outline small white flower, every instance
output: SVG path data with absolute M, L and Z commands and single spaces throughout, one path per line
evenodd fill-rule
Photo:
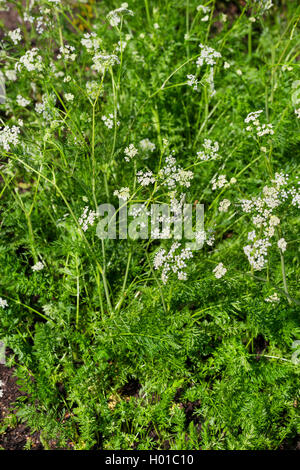
M 20 133 L 20 128 L 13 125 L 10 129 L 8 126 L 4 126 L 4 128 L 0 129 L 0 146 L 1 146 L 7 151 L 9 151 L 12 144 L 14 146 L 18 144 L 19 142 L 18 134 Z
M 214 269 L 213 271 L 215 275 L 216 278 L 218 279 L 222 277 L 226 274 L 227 270 L 224 266 L 223 263 L 219 263 Z
M 86 82 L 86 88 L 88 96 L 93 100 L 95 100 L 101 92 L 100 86 L 98 82 L 94 80 Z
M 66 93 L 65 95 L 65 99 L 69 102 L 72 102 L 74 99 L 74 95 L 70 93 Z
M 266 302 L 272 303 L 276 303 L 280 302 L 280 299 L 277 293 L 275 291 L 275 293 L 266 298 L 265 299 Z
M 196 11 L 200 11 L 205 14 L 210 12 L 210 8 L 206 6 L 200 5 L 198 5 L 196 9 L 198 10 Z
M 8 35 L 15 45 L 17 45 L 22 39 L 22 37 L 20 28 L 18 28 L 16 29 L 8 32 Z
M 89 206 L 85 206 L 84 210 L 81 216 L 78 221 L 79 225 L 81 226 L 83 231 L 87 231 L 88 227 L 93 225 L 97 214 L 95 211 L 89 210 Z
M 121 7 L 117 9 L 113 10 L 108 13 L 107 18 L 111 26 L 116 27 L 118 26 L 121 21 L 123 15 L 125 15 L 125 14 L 133 16 L 134 15 L 133 11 L 129 10 L 128 8 L 128 4 L 126 3 L 122 3 Z
M 113 194 L 119 198 L 125 201 L 129 199 L 130 195 L 130 191 L 128 187 L 124 187 L 119 190 L 115 190 Z
M 149 151 L 148 150 L 152 152 L 154 151 L 156 147 L 154 143 L 153 143 L 147 138 L 140 141 L 139 144 L 142 150 L 147 151 Z
M 38 49 L 37 48 L 33 48 L 29 50 L 19 59 L 20 60 L 16 63 L 15 67 L 17 71 L 21 71 L 24 66 L 28 72 L 35 71 L 42 71 L 43 67 L 43 63 L 42 58 L 38 53 Z
M 124 157 L 125 161 L 129 162 L 138 152 L 138 151 L 133 144 L 131 144 L 127 147 L 126 147 L 124 152 L 126 156 Z
M 16 71 L 12 69 L 13 70 L 6 70 L 5 73 L 6 76 L 9 81 L 16 81 L 17 77 Z
M 226 178 L 226 175 L 219 175 L 218 178 L 214 177 L 213 178 L 211 182 L 212 184 L 212 189 L 213 191 L 217 189 L 221 189 L 223 187 L 228 184 L 228 182 Z
M 269 222 L 271 226 L 275 226 L 274 227 L 280 224 L 280 220 L 277 216 L 273 215 L 270 218 Z
M 295 113 L 298 119 L 300 119 L 300 108 L 296 109 L 295 108 Z
M 280 238 L 282 239 L 278 240 L 277 244 L 279 249 L 283 252 L 285 252 L 286 251 L 287 243 L 284 238 Z
M 57 55 L 57 59 L 59 59 L 63 58 L 64 61 L 70 60 L 71 61 L 75 61 L 77 54 L 75 53 L 75 49 L 74 47 L 67 44 L 65 45 L 60 47 L 59 50 L 60 54 Z
M 30 268 L 34 271 L 39 271 L 43 269 L 44 268 L 44 264 L 40 261 L 38 262 Z
M 248 240 L 253 241 L 254 241 L 256 237 L 256 233 L 254 229 L 253 231 L 252 231 L 248 233 Z
M 231 204 L 231 202 L 227 199 L 225 199 L 221 201 L 219 207 L 219 211 L 222 212 L 227 212 Z
M 30 100 L 29 100 L 25 98 L 20 95 L 17 95 L 16 101 L 19 106 L 24 107 L 25 107 L 30 104 Z
M 1 298 L 0 296 L 0 308 L 1 308 L 5 309 L 3 308 L 8 307 L 8 304 L 6 300 Z
M 188 81 L 187 82 L 188 86 L 194 87 L 193 88 L 194 90 L 198 90 L 198 87 L 199 81 L 197 80 L 195 75 L 190 74 L 188 75 L 187 76 Z
M 137 179 L 139 183 L 143 186 L 147 186 L 150 184 L 155 182 L 155 177 L 154 177 L 152 172 L 150 171 L 142 172 L 144 171 L 141 171 L 137 172 Z
M 201 67 L 204 64 L 210 65 L 212 66 L 216 64 L 216 59 L 221 57 L 221 54 L 212 48 L 208 46 L 201 44 L 198 46 L 201 48 L 201 52 L 196 62 L 197 67 Z

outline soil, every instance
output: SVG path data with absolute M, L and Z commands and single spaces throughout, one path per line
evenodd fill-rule
M 0 9 L 0 20 L 5 26 L 11 30 L 13 30 L 20 26 L 21 20 L 21 19 L 16 9 L 12 4 L 8 2 L 6 5 L 8 9 L 8 11 L 1 11 Z M 0 27 L 0 37 L 3 37 L 4 33 Z
M 31 450 L 41 450 L 43 449 L 38 432 L 32 433 L 29 427 L 24 424 L 17 422 L 17 425 L 7 427 L 3 433 L 0 432 L 0 449 L 9 450 L 24 450 L 24 446 L 27 444 L 26 448 L 30 447 Z M 20 390 L 16 382 L 16 378 L 14 376 L 14 369 L 9 368 L 2 364 L 0 364 L 0 379 L 2 382 L 1 388 L 3 392 L 3 395 L 0 399 L 0 429 L 6 418 L 15 414 L 15 403 L 19 396 L 25 395 Z M 15 423 L 14 419 L 11 421 Z

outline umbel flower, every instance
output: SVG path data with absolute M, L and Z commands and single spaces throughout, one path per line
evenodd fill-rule
M 4 126 L 0 131 L 0 146 L 2 146 L 5 150 L 10 151 L 11 145 L 16 146 L 19 142 L 18 134 L 20 133 L 20 128 L 16 126 L 12 126 L 11 128 L 8 126 Z
M 129 10 L 128 8 L 128 4 L 126 3 L 122 3 L 121 7 L 117 9 L 113 10 L 108 13 L 107 18 L 111 26 L 116 27 L 118 26 L 121 21 L 123 15 L 129 15 L 133 16 L 134 15 L 133 11 Z
M 218 279 L 222 277 L 226 274 L 227 270 L 224 266 L 223 263 L 219 263 L 214 269 L 213 271 L 215 275 L 216 278 Z
M 3 308 L 8 307 L 8 304 L 6 300 L 1 298 L 0 296 L 0 308 L 1 308 L 5 309 Z
M 186 267 L 186 260 L 187 260 L 193 257 L 192 250 L 185 248 L 178 252 L 181 246 L 180 242 L 176 242 L 172 244 L 169 252 L 162 248 L 155 255 L 153 264 L 155 270 L 162 268 L 162 272 L 161 277 L 163 283 L 166 284 L 168 280 L 170 273 L 174 272 L 177 276 L 178 280 L 187 280 L 187 275 L 184 270 Z

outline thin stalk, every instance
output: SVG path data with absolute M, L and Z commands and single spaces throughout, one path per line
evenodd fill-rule
M 161 298 L 163 307 L 165 313 L 167 313 L 167 310 L 163 294 L 161 287 L 161 286 L 154 271 L 152 266 L 151 261 L 148 254 L 146 250 L 145 251 L 146 257 L 152 274 L 156 281 L 156 283 L 157 283 Z
M 287 297 L 289 304 L 292 304 L 291 299 L 288 292 L 287 282 L 286 277 L 285 266 L 284 257 L 282 251 L 283 250 L 278 250 L 280 251 L 281 265 L 282 278 L 283 278 L 284 291 Z
M 76 281 L 76 291 L 77 289 L 76 298 L 76 329 L 78 329 L 79 323 L 79 304 L 80 288 L 79 277 L 78 262 L 78 258 L 76 255 L 76 274 L 77 272 Z
M 147 20 L 150 27 L 152 26 L 150 12 L 149 7 L 148 0 L 144 0 L 146 12 Z
M 127 282 L 129 271 L 132 255 L 132 251 L 130 250 L 127 261 L 126 269 L 123 282 L 122 288 L 119 300 L 115 308 L 115 310 L 117 313 L 120 309 L 123 302 L 125 298 L 125 290 Z

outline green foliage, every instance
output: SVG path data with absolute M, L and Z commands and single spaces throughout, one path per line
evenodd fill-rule
M 34 16 L 34 24 L 21 20 L 22 41 L 15 43 L 6 31 L 1 41 L 0 76 L 6 83 L 6 101 L 0 105 L 1 265 L 0 296 L 9 306 L 0 309 L 0 338 L 11 348 L 20 386 L 25 393 L 18 402 L 18 417 L 40 432 L 44 447 L 87 449 L 273 449 L 288 446 L 299 432 L 299 361 L 292 359 L 294 342 L 299 336 L 299 217 L 296 204 L 288 198 L 271 214 L 279 218 L 262 270 L 252 269 L 243 250 L 254 227 L 251 214 L 242 210 L 241 200 L 260 197 L 273 185 L 276 173 L 288 174 L 287 193 L 298 184 L 299 139 L 298 98 L 299 5 L 285 0 L 264 11 L 262 2 L 206 2 L 208 19 L 196 0 L 131 0 L 129 7 L 135 15 L 122 14 L 117 27 L 110 25 L 106 15 L 120 4 L 114 1 L 52 2 L 44 0 L 30 12 L 18 0 L 13 8 Z M 214 234 L 215 244 L 206 244 L 186 263 L 187 281 L 179 280 L 173 272 L 165 285 L 152 263 L 160 249 L 170 250 L 170 240 L 99 240 L 94 226 L 84 231 L 79 220 L 86 205 L 94 211 L 101 202 L 119 203 L 115 191 L 128 186 L 131 202 L 169 202 L 173 192 L 160 185 L 152 190 L 137 183 L 137 171 L 151 170 L 158 178 L 164 160 L 173 150 L 181 168 L 193 171 L 193 180 L 187 194 L 188 202 L 205 204 L 205 231 Z M 93 56 L 80 41 L 91 31 L 102 41 L 97 53 L 116 54 L 121 62 L 95 71 Z M 199 44 L 208 45 L 223 55 L 214 66 L 213 78 L 216 94 L 212 94 L 209 65 L 197 68 L 195 63 L 200 54 Z M 246 130 L 245 117 L 262 109 L 262 123 L 272 123 L 274 134 L 259 136 Z M 205 161 L 196 160 L 206 138 L 219 143 L 218 158 Z M 2 131 L 4 126 L 20 126 L 19 143 L 5 148 Z M 21 65 L 20 58 L 35 46 L 40 56 L 32 71 Z M 124 161 L 124 149 L 133 143 L 139 152 L 129 163 Z M 212 179 L 226 174 L 228 184 L 213 190 Z M 58 50 L 63 44 L 75 47 L 76 60 Z M 147 137 L 156 146 L 154 151 L 143 150 L 138 143 Z M 216 277 L 213 270 L 221 261 L 227 270 L 224 277 Z M 189 74 L 197 74 L 198 90 L 194 90 L 186 81 Z M 223 198 L 231 203 L 227 213 L 219 210 Z M 286 252 L 279 249 L 277 243 L 283 237 L 287 242 Z M 46 24 L 42 32 L 36 28 L 39 15 Z M 112 127 L 106 126 L 102 117 L 112 115 Z M 88 82 L 94 82 L 94 95 L 89 94 Z M 281 302 L 265 300 L 276 293 Z M 22 107 L 18 94 L 30 101 Z M 16 63 L 17 81 L 10 77 Z M 43 269 L 31 269 L 42 261 Z M 175 196 L 183 195 L 181 187 Z

